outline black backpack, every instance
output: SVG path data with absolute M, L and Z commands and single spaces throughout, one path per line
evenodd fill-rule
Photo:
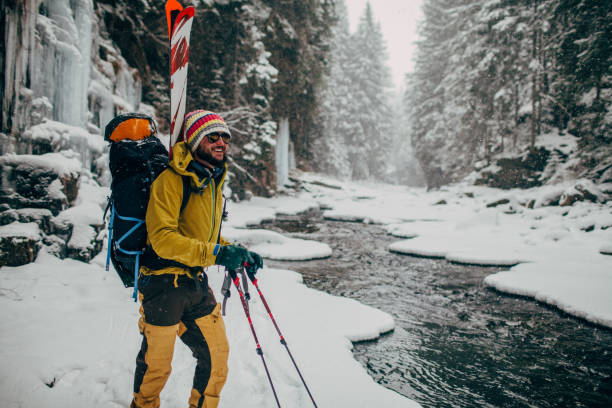
M 134 287 L 134 300 L 137 295 L 137 282 L 140 266 L 155 263 L 153 270 L 177 264 L 171 261 L 160 258 L 146 244 L 147 234 L 145 219 L 151 184 L 168 166 L 168 151 L 156 135 L 156 126 L 152 118 L 147 115 L 138 113 L 128 113 L 119 115 L 110 121 L 105 129 L 105 140 L 110 141 L 109 165 L 112 178 L 111 191 L 104 217 L 110 209 L 106 271 L 111 261 L 125 287 Z M 183 176 L 183 196 L 181 206 L 181 213 L 187 204 L 191 192 L 190 181 L 188 177 Z

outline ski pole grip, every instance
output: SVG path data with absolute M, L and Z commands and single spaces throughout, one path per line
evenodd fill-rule
M 223 282 L 221 290 L 222 295 L 225 297 L 229 297 L 230 295 L 230 290 L 232 281 L 229 275 L 226 275 Z

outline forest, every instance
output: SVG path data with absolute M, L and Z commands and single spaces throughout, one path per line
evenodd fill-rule
M 189 62 L 188 110 L 204 107 L 222 113 L 235 135 L 230 167 L 235 198 L 242 199 L 251 194 L 269 196 L 284 187 L 277 180 L 274 159 L 278 125 L 285 119 L 289 124 L 291 161 L 299 169 L 326 173 L 342 179 L 379 181 L 436 188 L 512 159 L 513 166 L 541 170 L 552 153 L 537 144 L 542 135 L 570 135 L 579 139 L 576 162 L 571 165 L 575 177 L 586 177 L 598 183 L 612 180 L 611 128 L 612 4 L 600 0 L 424 0 L 414 71 L 406 74 L 401 93 L 392 87 L 385 39 L 373 9 L 368 3 L 354 32 L 350 32 L 345 0 L 294 0 L 194 1 L 196 11 Z M 6 28 L 2 34 L 2 92 L 1 143 L 4 152 L 41 152 L 32 129 L 47 119 L 83 128 L 90 134 L 100 133 L 111 117 L 126 110 L 143 110 L 154 114 L 162 132 L 169 131 L 168 43 L 163 0 L 133 1 L 122 0 L 24 1 L 2 0 Z M 508 186 L 487 175 L 477 182 L 502 187 L 530 187 L 518 177 Z M 105 152 L 89 147 L 88 155 L 93 173 L 100 175 L 104 172 L 94 161 Z M 74 26 L 74 33 L 61 26 L 65 20 Z M 63 42 L 77 49 L 67 56 Z M 44 58 L 55 58 L 56 64 L 43 64 Z M 55 145 L 41 151 L 58 150 Z
M 221 114 L 232 132 L 227 174 L 214 201 L 228 203 L 209 212 L 228 242 L 240 244 L 266 259 L 259 276 L 303 363 L 304 371 L 321 406 L 347 407 L 480 406 L 610 406 L 612 379 L 609 352 L 612 341 L 612 127 L 612 2 L 601 0 L 424 0 L 415 44 L 405 43 L 414 56 L 413 67 L 398 84 L 375 0 L 366 3 L 356 20 L 349 0 L 180 0 L 195 7 L 189 54 L 187 111 L 205 108 Z M 113 192 L 105 127 L 118 114 L 137 111 L 154 117 L 161 142 L 167 142 L 170 125 L 170 57 L 164 0 L 0 0 L 2 27 L 0 33 L 0 303 L 6 335 L 0 341 L 0 406 L 126 406 L 132 393 L 136 351 L 140 341 L 138 304 L 129 297 L 137 292 L 122 285 L 109 256 L 120 240 L 110 205 Z M 284 406 L 312 406 L 285 355 L 268 321 L 271 315 L 253 294 L 253 318 L 237 326 L 244 309 L 237 295 L 229 303 L 230 374 L 221 407 L 273 407 L 272 395 L 248 339 L 264 319 L 269 330 L 260 333 Z M 192 351 L 179 348 L 162 406 L 179 407 L 193 378 Z M 203 251 L 202 265 L 216 294 L 223 297 L 224 270 Z M 207 242 L 191 242 L 218 251 L 212 229 Z M 185 233 L 172 217 L 165 231 Z M 140 274 L 140 252 L 136 251 L 133 275 Z M 171 251 L 179 257 L 186 249 L 174 242 Z M 124 216 L 139 228 L 147 220 Z
M 425 18 L 421 27 L 415 72 L 408 77 L 405 106 L 416 155 L 426 174 L 428 185 L 438 186 L 459 179 L 475 168 L 489 164 L 497 156 L 506 154 L 539 156 L 535 145 L 539 137 L 547 133 L 570 134 L 579 138 L 580 163 L 576 165 L 576 173 L 602 182 L 609 178 L 611 161 L 611 66 L 612 5 L 608 2 L 583 0 L 539 0 L 459 1 L 431 0 L 424 3 Z

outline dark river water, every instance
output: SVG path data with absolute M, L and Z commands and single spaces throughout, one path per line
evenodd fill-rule
M 261 226 L 290 236 L 316 240 L 330 244 L 334 255 L 328 259 L 303 262 L 266 261 L 267 266 L 286 268 L 300 272 L 308 286 L 336 295 L 352 298 L 391 314 L 396 322 L 395 330 L 375 341 L 354 344 L 354 356 L 377 382 L 428 407 L 612 407 L 612 330 L 591 325 L 533 300 L 505 295 L 485 287 L 482 278 L 500 269 L 452 264 L 446 261 L 413 257 L 390 253 L 385 248 L 398 239 L 390 236 L 378 226 L 323 220 L 318 210 L 297 216 L 283 216 Z

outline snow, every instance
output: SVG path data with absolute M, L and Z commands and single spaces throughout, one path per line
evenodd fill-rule
M 40 239 L 41 233 L 37 223 L 32 222 L 28 223 L 21 223 L 16 221 L 6 225 L 0 226 L 0 238 L 24 238 L 29 239 L 35 241 Z
M 326 244 L 314 241 L 294 238 L 288 238 L 278 233 L 272 231 L 260 229 L 243 230 L 227 227 L 223 233 L 225 238 L 232 242 L 240 244 L 258 253 L 265 258 L 277 260 L 295 261 L 316 259 L 329 257 L 332 253 L 331 248 Z
M 47 189 L 48 197 L 54 199 L 64 200 L 65 198 L 67 201 L 67 198 L 63 191 L 63 185 L 59 178 L 51 182 Z
M 318 207 L 337 217 L 378 223 L 392 235 L 415 238 L 396 241 L 388 250 L 437 257 L 460 263 L 495 265 L 483 284 L 501 291 L 534 299 L 591 322 L 612 328 L 612 256 L 604 255 L 612 249 L 612 204 L 580 202 L 570 207 L 544 206 L 529 209 L 524 204 L 533 201 L 543 203 L 551 188 L 506 191 L 460 184 L 436 191 L 378 184 L 340 182 L 312 174 L 298 175 L 304 191 L 292 195 L 228 203 L 230 218 L 223 226 L 226 238 L 242 242 L 268 259 L 309 259 L 318 257 L 325 245 L 314 241 L 298 240 L 270 231 L 246 227 L 279 214 L 294 214 Z M 35 264 L 0 268 L 0 307 L 3 311 L 0 328 L 0 407 L 61 406 L 128 407 L 136 355 L 141 342 L 137 328 L 138 304 L 131 301 L 131 289 L 124 289 L 114 271 L 104 272 L 105 249 L 88 264 L 69 259 L 61 260 L 41 250 Z M 352 342 L 373 339 L 395 327 L 392 316 L 350 299 L 329 295 L 306 287 L 296 272 L 265 267 L 258 275 L 260 286 L 319 407 L 410 407 L 419 405 L 375 383 L 351 354 Z M 229 378 L 222 394 L 220 407 L 258 407 L 275 405 L 239 299 L 235 295 L 229 298 L 225 320 L 230 344 Z M 312 404 L 255 290 L 251 289 L 251 316 L 282 405 L 309 408 Z M 189 350 L 178 341 L 173 362 L 173 372 L 162 394 L 163 407 L 183 407 L 188 396 L 195 362 Z M 61 213 L 59 218 L 86 225 L 98 221 L 107 189 L 86 182 L 74 208 Z M 223 272 L 215 266 L 206 272 L 219 301 Z M 34 232 L 35 224 L 12 223 L 0 231 L 18 230 Z M 507 204 L 486 205 L 507 197 Z
M 310 240 L 286 237 L 276 232 L 260 229 L 244 229 L 250 225 L 256 225 L 266 220 L 274 219 L 278 214 L 290 215 L 295 214 L 319 207 L 318 203 L 312 199 L 302 194 L 294 197 L 282 196 L 272 199 L 257 197 L 245 202 L 238 203 L 228 202 L 227 209 L 230 218 L 223 228 L 223 237 L 230 241 L 241 244 L 267 258 L 276 260 L 297 261 L 325 258 L 331 256 L 332 252 L 331 248 L 326 244 Z
M 494 25 L 493 25 L 492 29 L 498 31 L 502 32 L 505 31 L 517 23 L 516 22 L 519 18 L 515 16 L 509 16 L 507 17 L 506 17 L 502 20 Z
M 56 218 L 56 222 L 63 224 L 71 224 L 78 225 L 76 224 L 98 225 L 102 223 L 103 209 L 95 203 L 89 202 L 83 202 L 85 203 L 67 209 L 61 212 Z
M 0 272 L 0 307 L 4 311 L 0 327 L 0 407 L 64 407 L 69 406 L 128 407 L 131 397 L 135 361 L 141 339 L 137 326 L 139 305 L 131 301 L 131 289 L 124 288 L 114 270 L 105 271 L 106 248 L 88 264 L 70 259 L 61 260 L 49 254 L 43 247 L 34 263 L 18 267 L 1 267 Z M 372 340 L 394 328 L 394 320 L 390 315 L 350 299 L 333 296 L 307 288 L 300 275 L 292 271 L 265 268 L 258 273 L 259 284 L 292 353 L 318 405 L 322 407 L 368 407 L 377 404 L 387 407 L 418 407 L 416 403 L 375 383 L 351 353 L 352 341 Z M 270 231 L 245 229 L 247 225 L 281 214 L 294 214 L 319 206 L 318 202 L 310 196 L 298 194 L 273 199 L 255 198 L 248 202 L 228 203 L 231 221 L 224 225 L 224 236 L 242 240 L 266 257 L 277 259 L 309 259 L 332 254 L 329 246 L 318 242 L 288 238 Z M 230 343 L 229 378 L 223 391 L 220 407 L 259 407 L 276 405 L 267 380 L 239 299 L 235 294 L 229 298 L 225 322 Z M 282 405 L 309 408 L 312 404 L 255 290 L 251 288 L 250 308 L 254 325 Z M 71 223 L 74 227 L 70 247 L 86 247 L 96 231 L 89 225 L 99 224 L 108 187 L 98 187 L 84 173 L 76 206 L 61 212 L 54 220 L 59 223 Z M 173 364 L 173 372 L 161 396 L 163 407 L 184 407 L 189 394 L 195 362 L 188 348 L 177 340 Z M 223 273 L 218 267 L 208 268 L 209 281 L 219 301 Z M 34 224 L 13 223 L 0 231 L 19 231 L 21 235 L 39 228 Z
M 0 157 L 0 164 L 16 166 L 23 165 L 35 168 L 40 168 L 53 171 L 61 177 L 71 176 L 76 177 L 79 173 L 82 167 L 81 163 L 78 159 L 66 157 L 66 155 L 59 153 L 49 153 L 41 155 L 18 155 L 11 153 Z
M 31 127 L 26 133 L 26 138 L 28 135 L 34 140 L 43 140 L 47 141 L 58 150 L 70 147 L 80 147 L 96 153 L 101 153 L 106 146 L 106 143 L 100 134 L 92 134 L 85 130 L 81 127 L 68 125 L 63 123 L 46 119 L 43 123 Z
M 70 239 L 67 246 L 72 249 L 85 249 L 91 247 L 91 243 L 95 240 L 97 233 L 93 225 L 101 225 L 103 216 L 103 210 L 98 204 L 90 202 L 86 202 L 63 211 L 54 219 L 57 224 L 72 225 L 72 231 Z
M 321 205 L 332 209 L 323 213 L 326 218 L 380 224 L 392 235 L 407 238 L 389 245 L 388 251 L 411 255 L 445 259 L 450 262 L 511 268 L 502 272 L 494 271 L 483 283 L 500 291 L 530 297 L 558 308 L 570 314 L 594 323 L 612 327 L 612 255 L 612 203 L 603 203 L 601 191 L 590 186 L 599 198 L 597 203 L 579 202 L 570 207 L 557 207 L 560 195 L 586 183 L 582 179 L 560 184 L 525 190 L 503 190 L 460 184 L 429 193 L 422 189 L 345 183 L 341 191 L 334 188 L 309 187 L 316 197 L 316 189 L 324 190 Z M 505 197 L 508 203 L 495 206 L 486 206 Z M 526 207 L 529 202 L 535 202 L 533 210 Z
M 245 228 L 251 225 L 257 225 L 266 220 L 273 220 L 275 216 L 280 214 L 289 215 L 295 214 L 319 207 L 319 203 L 304 193 L 296 196 L 281 196 L 273 199 L 269 199 L 258 197 L 254 197 L 250 200 L 237 203 L 228 201 L 226 210 L 228 211 L 229 219 L 224 225 L 236 228 Z
M 570 261 L 566 259 L 557 260 L 553 258 L 546 261 L 518 265 L 510 271 L 501 272 L 488 276 L 485 280 L 485 284 L 504 292 L 524 296 L 532 297 L 539 301 L 555 306 L 567 313 L 604 326 L 612 327 L 612 301 L 610 296 L 612 289 L 612 270 L 609 263 L 584 259 Z
M 79 406 L 102 407 L 127 407 L 131 397 L 135 360 L 140 344 L 140 336 L 137 329 L 138 305 L 130 300 L 131 289 L 124 288 L 115 273 L 103 270 L 104 251 L 89 264 L 68 259 L 60 260 L 42 250 L 35 263 L 19 267 L 3 267 L 1 271 L 0 306 L 4 312 L 1 320 L 0 353 L 0 407 L 56 407 Z M 305 287 L 297 273 L 284 270 L 264 269 L 258 273 L 259 284 L 291 351 L 318 405 L 322 407 L 368 407 L 377 404 L 386 407 L 410 407 L 418 405 L 375 383 L 352 357 L 350 341 L 374 338 L 394 327 L 393 319 L 387 314 L 349 299 L 332 296 Z M 225 320 L 230 344 L 229 377 L 223 392 L 220 407 L 258 407 L 275 405 L 240 302 L 235 292 L 228 302 Z M 312 405 L 260 300 L 253 289 L 250 305 L 254 325 L 281 402 L 283 406 L 308 407 Z M 163 407 L 174 408 L 186 406 L 195 362 L 190 351 L 177 340 L 172 374 L 161 396 Z M 209 280 L 219 299 L 223 274 L 215 267 L 208 270 Z

